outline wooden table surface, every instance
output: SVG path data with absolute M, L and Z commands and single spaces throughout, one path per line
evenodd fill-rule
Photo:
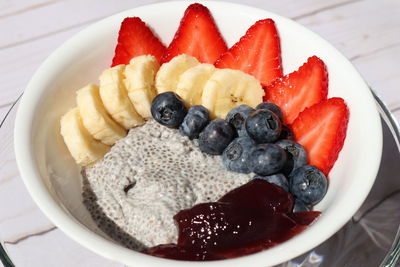
M 248 5 L 268 10 L 290 18 L 318 33 L 334 45 L 352 62 L 397 118 L 400 118 L 400 38 L 400 0 L 283 0 L 277 1 L 255 0 L 235 0 L 230 2 L 244 3 Z M 51 52 L 76 33 L 90 24 L 115 13 L 141 5 L 160 2 L 153 0 L 36 0 L 0 0 L 0 119 L 4 117 L 14 102 L 23 91 L 34 72 Z M 4 125 L 1 129 L 0 154 L 0 238 L 14 262 L 18 266 L 123 266 L 98 256 L 77 244 L 55 227 L 41 212 L 29 196 L 16 170 L 12 146 L 12 130 L 6 133 Z

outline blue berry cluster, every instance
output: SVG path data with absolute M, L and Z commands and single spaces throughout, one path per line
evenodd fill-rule
M 234 108 L 228 113 L 225 120 L 221 119 L 211 120 L 207 109 L 200 105 L 194 106 L 187 110 L 181 98 L 172 92 L 167 92 L 158 95 L 154 100 L 151 107 L 151 112 L 154 119 L 163 125 L 173 128 L 179 128 L 180 133 L 190 139 L 198 139 L 199 148 L 202 152 L 212 155 L 222 155 L 222 161 L 228 170 L 240 173 L 255 173 L 254 179 L 263 179 L 280 187 L 294 196 L 295 200 L 293 212 L 308 211 L 323 198 L 327 190 L 327 179 L 323 173 L 314 166 L 308 164 L 307 154 L 304 147 L 294 141 L 294 136 L 289 127 L 283 124 L 283 115 L 281 109 L 273 103 L 265 102 L 258 105 L 255 109 L 246 105 L 241 105 Z

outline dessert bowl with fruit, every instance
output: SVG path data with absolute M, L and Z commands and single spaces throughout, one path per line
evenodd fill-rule
M 241 266 L 255 262 L 263 266 L 281 263 L 308 251 L 330 237 L 351 218 L 366 197 L 375 179 L 381 157 L 382 139 L 379 115 L 368 87 L 348 60 L 323 39 L 292 21 L 269 12 L 240 5 L 206 1 L 199 4 L 172 2 L 140 7 L 117 14 L 88 27 L 56 50 L 41 66 L 28 85 L 18 111 L 15 132 L 15 151 L 22 178 L 33 198 L 46 215 L 62 230 L 79 243 L 104 256 L 132 266 L 189 265 L 193 264 Z

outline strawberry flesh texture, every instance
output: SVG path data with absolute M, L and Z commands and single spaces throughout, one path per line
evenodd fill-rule
M 226 44 L 220 33 L 208 8 L 200 4 L 196 3 L 191 5 L 187 8 L 181 21 L 178 29 L 163 58 L 163 62 L 169 62 L 172 58 L 181 54 L 184 54 L 195 57 L 202 63 L 206 63 L 213 64 L 219 57 L 223 53 L 227 50 Z
M 336 161 L 344 143 L 349 117 L 349 111 L 347 106 L 342 98 L 334 97 L 316 104 L 304 110 L 295 120 L 292 125 L 292 129 L 298 143 L 304 146 L 309 155 L 309 164 L 316 166 L 318 168 L 327 176 Z
M 264 101 L 275 103 L 280 107 L 283 113 L 284 120 L 286 124 L 291 124 L 298 115 L 301 112 L 306 108 L 311 106 L 327 98 L 328 88 L 328 73 L 325 65 L 323 61 L 317 57 L 315 56 L 309 58 L 307 62 L 297 70 L 277 80 L 269 86 L 265 88 L 265 92 Z
M 273 20 L 271 19 L 266 19 L 255 22 L 255 24 L 251 26 L 243 37 L 216 61 L 215 66 L 219 68 L 227 68 L 240 70 L 257 78 L 263 86 L 266 86 L 276 79 L 282 76 L 280 44 L 279 36 Z
M 112 66 L 123 64 L 129 64 L 129 61 L 134 57 L 145 55 L 151 55 L 155 56 L 158 61 L 161 62 L 161 59 L 165 52 L 165 47 L 159 39 L 154 35 L 152 31 L 140 18 L 136 17 L 129 17 L 124 19 L 119 30 L 118 43 L 115 50 L 115 54 L 112 62 Z

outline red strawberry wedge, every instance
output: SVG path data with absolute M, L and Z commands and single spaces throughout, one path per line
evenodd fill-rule
M 312 106 L 304 110 L 294 121 L 292 125 L 293 132 L 298 143 L 304 146 L 309 155 L 309 164 L 316 166 L 327 176 L 338 157 L 338 155 L 342 148 L 344 143 L 349 117 L 349 111 L 347 106 L 342 98 L 335 97 L 323 101 Z
M 227 68 L 240 70 L 257 78 L 263 86 L 269 85 L 274 80 L 282 76 L 280 41 L 274 21 L 271 19 L 265 19 L 256 22 L 255 24 L 251 26 L 243 37 L 216 61 L 215 66 L 219 68 Z
M 138 17 L 129 17 L 124 19 L 119 30 L 118 43 L 115 50 L 115 54 L 112 63 L 112 67 L 121 64 L 129 64 L 130 59 L 137 56 L 144 55 L 151 55 L 155 56 L 158 61 L 161 62 L 161 59 L 164 54 L 166 48 L 161 42 L 153 33 L 151 29 Z
M 195 57 L 202 63 L 208 63 L 213 64 L 219 57 L 223 53 L 227 50 L 226 44 L 220 33 L 208 8 L 198 3 L 194 3 L 187 7 L 178 29 L 163 58 L 163 62 L 167 62 L 177 55 L 184 54 Z
M 307 62 L 301 66 L 298 70 L 291 73 L 276 81 L 265 89 L 264 101 L 272 102 L 281 107 L 285 123 L 291 124 L 301 111 L 327 98 L 328 88 L 328 73 L 325 65 L 323 61 L 317 57 L 314 56 L 309 58 Z

